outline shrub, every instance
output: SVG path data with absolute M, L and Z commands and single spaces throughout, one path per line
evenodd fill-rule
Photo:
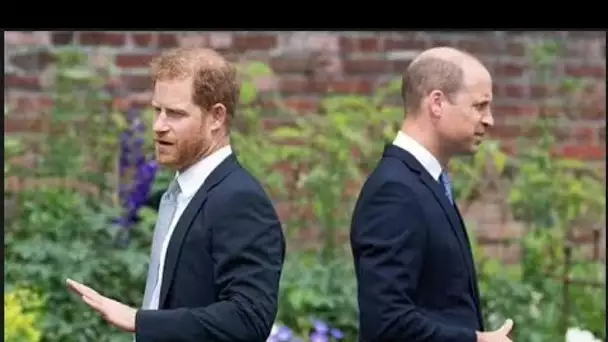
M 128 137 L 120 134 L 139 129 L 151 118 L 145 111 L 125 116 L 114 106 L 107 106 L 114 95 L 105 85 L 111 75 L 89 68 L 81 55 L 67 52 L 60 54 L 55 87 L 56 104 L 53 115 L 54 127 L 63 133 L 48 136 L 44 143 L 44 158 L 38 167 L 25 170 L 5 167 L 5 176 L 36 177 L 58 176 L 93 184 L 96 191 L 85 193 L 57 185 L 23 192 L 16 197 L 21 211 L 5 230 L 5 282 L 10 285 L 23 284 L 44 295 L 53 311 L 42 316 L 42 341 L 130 341 L 132 337 L 118 332 L 66 292 L 64 281 L 67 276 L 83 281 L 106 294 L 132 305 L 138 305 L 143 291 L 154 213 L 141 208 L 154 200 L 143 201 L 152 192 L 155 198 L 165 189 L 173 173 L 154 169 L 153 161 L 147 158 L 150 146 L 132 134 Z M 381 155 L 383 142 L 392 139 L 402 119 L 402 110 L 390 102 L 399 85 L 391 81 L 372 96 L 329 94 L 324 99 L 320 114 L 302 115 L 286 108 L 279 97 L 256 92 L 256 78 L 272 77 L 270 69 L 261 62 L 240 65 L 245 77 L 240 101 L 245 105 L 235 124 L 233 143 L 243 164 L 263 182 L 276 204 L 289 203 L 290 217 L 283 222 L 287 230 L 289 251 L 282 277 L 277 323 L 286 326 L 293 336 L 306 340 L 328 331 L 313 320 L 318 319 L 343 332 L 345 341 L 355 341 L 358 327 L 355 276 L 345 239 L 357 190 Z M 474 157 L 455 160 L 453 164 L 456 194 L 467 201 L 480 193 L 490 176 L 508 180 L 508 202 L 516 217 L 528 225 L 529 234 L 519 242 L 525 251 L 521 265 L 507 267 L 476 253 L 483 306 L 489 329 L 497 328 L 508 316 L 515 320 L 515 340 L 532 342 L 564 338 L 566 327 L 576 326 L 605 339 L 605 290 L 588 287 L 564 286 L 559 277 L 593 275 L 602 283 L 604 265 L 586 264 L 568 266 L 566 254 L 571 228 L 592 221 L 604 221 L 605 188 L 583 164 L 558 158 L 552 155 L 555 120 L 548 117 L 536 121 L 541 135 L 527 141 L 523 153 L 508 157 L 497 142 L 489 141 Z M 12 141 L 5 153 L 14 155 L 25 148 L 21 142 Z M 320 238 L 305 246 L 300 239 L 317 231 Z M 264 104 L 270 97 L 277 105 L 279 113 L 270 113 Z M 539 53 L 544 69 L 549 58 Z
M 8 286 L 19 284 L 35 290 L 46 298 L 49 310 L 40 314 L 41 341 L 131 341 L 130 337 L 109 326 L 100 316 L 68 292 L 64 280 L 69 277 L 82 281 L 105 294 L 134 306 L 139 306 L 144 288 L 152 231 L 155 215 L 143 209 L 146 189 L 151 185 L 152 177 L 145 178 L 140 171 L 150 163 L 142 158 L 146 153 L 133 148 L 140 142 L 126 136 L 138 122 L 135 118 L 121 114 L 111 99 L 114 95 L 108 85 L 112 75 L 89 64 L 83 54 L 70 50 L 58 52 L 53 89 L 55 102 L 49 132 L 41 137 L 42 142 L 36 150 L 41 151 L 36 167 L 26 169 L 15 166 L 5 171 L 5 180 L 7 175 L 40 180 L 37 187 L 24 189 L 16 194 L 9 194 L 16 200 L 18 213 L 7 225 L 5 232 L 5 281 Z M 17 141 L 13 146 L 24 147 L 27 142 Z M 124 244 L 126 236 L 131 239 L 128 247 Z M 120 150 L 123 157 L 119 164 Z
M 41 341 L 41 333 L 39 323 L 40 314 L 44 304 L 43 299 L 35 292 L 27 288 L 22 287 L 18 287 L 4 293 L 4 341 L 9 342 L 37 342 Z

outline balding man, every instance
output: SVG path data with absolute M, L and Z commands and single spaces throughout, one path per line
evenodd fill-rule
M 154 86 L 152 105 L 156 114 L 153 128 L 156 145 L 156 161 L 177 172 L 161 201 L 152 244 L 151 256 L 142 309 L 138 310 L 103 296 L 85 285 L 68 279 L 68 285 L 109 322 L 127 332 L 135 332 L 136 342 L 176 342 L 225 341 L 262 342 L 267 339 L 277 312 L 278 287 L 285 253 L 285 245 L 281 226 L 271 202 L 258 182 L 239 163 L 230 146 L 229 132 L 239 99 L 239 88 L 234 67 L 213 50 L 198 48 L 181 48 L 164 53 L 154 61 L 152 70 Z
M 392 145 L 387 146 L 379 163 L 363 186 L 353 214 L 351 226 L 351 243 L 358 283 L 358 298 L 360 314 L 360 340 L 368 342 L 450 342 L 509 341 L 507 336 L 512 324 L 510 320 L 498 331 L 483 334 L 484 329 L 474 263 L 465 226 L 453 197 L 447 168 L 450 158 L 457 155 L 474 153 L 478 148 L 486 132 L 494 124 L 491 112 L 492 92 L 492 81 L 488 70 L 475 58 L 468 54 L 452 48 L 442 47 L 428 50 L 420 54 L 408 67 L 403 78 L 402 93 L 407 114 L 400 131 Z

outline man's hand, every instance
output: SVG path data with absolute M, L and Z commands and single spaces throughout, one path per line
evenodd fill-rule
M 107 322 L 127 332 L 135 332 L 135 318 L 137 310 L 112 299 L 106 297 L 89 287 L 68 278 L 66 282 L 69 288 L 80 296 L 84 302 L 96 311 L 100 313 Z
M 508 335 L 511 331 L 513 327 L 513 321 L 508 318 L 501 328 L 491 332 L 477 332 L 477 342 L 512 342 Z

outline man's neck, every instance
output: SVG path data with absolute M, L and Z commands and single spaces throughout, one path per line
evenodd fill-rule
M 417 142 L 430 152 L 439 162 L 443 169 L 445 169 L 449 163 L 449 157 L 444 155 L 441 151 L 441 149 L 434 136 L 434 135 L 428 133 L 430 130 L 423 125 L 413 120 L 408 120 L 406 119 L 401 128 L 401 132 L 402 132 Z
M 223 137 L 222 139 L 218 140 L 210 145 L 206 150 L 201 151 L 198 157 L 194 158 L 192 162 L 183 167 L 179 168 L 179 173 L 183 173 L 185 171 L 190 167 L 195 164 L 211 155 L 219 150 L 224 147 L 230 145 L 230 141 L 229 137 Z

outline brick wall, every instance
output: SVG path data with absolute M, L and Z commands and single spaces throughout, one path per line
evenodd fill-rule
M 277 79 L 270 86 L 278 87 L 286 97 L 290 106 L 301 109 L 313 109 L 318 105 L 319 95 L 328 89 L 354 93 L 369 93 L 380 83 L 401 73 L 414 55 L 426 48 L 442 45 L 460 47 L 476 55 L 487 65 L 495 80 L 495 117 L 498 125 L 493 133 L 511 147 L 524 122 L 538 113 L 539 101 L 547 91 L 546 85 L 538 84 L 525 49 L 547 39 L 555 39 L 565 51 L 557 66 L 561 75 L 583 77 L 589 81 L 589 86 L 582 95 L 577 117 L 566 123 L 558 153 L 585 159 L 603 166 L 605 159 L 605 32 L 365 32 L 225 32 L 201 33 L 171 32 L 29 32 L 5 32 L 5 95 L 13 111 L 5 121 L 5 133 L 30 133 L 42 127 L 38 114 L 51 105 L 51 101 L 42 89 L 43 72 L 52 61 L 48 54 L 49 49 L 74 44 L 82 47 L 98 58 L 113 63 L 119 70 L 123 83 L 134 97 L 144 100 L 149 92 L 149 83 L 146 73 L 149 60 L 164 49 L 182 45 L 205 45 L 218 50 L 234 60 L 256 59 L 268 62 L 277 74 Z M 496 215 L 496 200 L 473 204 L 467 216 L 479 226 L 503 228 L 482 229 L 489 232 L 506 231 L 517 231 L 512 224 L 505 225 Z

